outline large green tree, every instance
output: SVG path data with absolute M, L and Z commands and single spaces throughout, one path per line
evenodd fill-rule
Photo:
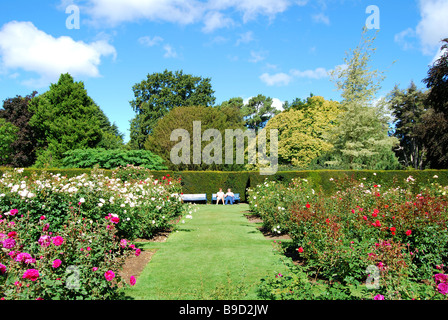
M 422 170 L 426 164 L 426 159 L 427 149 L 422 136 L 425 130 L 423 123 L 424 116 L 427 110 L 426 105 L 426 99 L 427 93 L 418 89 L 413 81 L 408 88 L 403 91 L 396 85 L 387 98 L 387 102 L 395 119 L 395 125 L 394 136 L 399 139 L 400 144 L 395 150 L 397 156 L 404 167 L 410 167 Z
M 272 106 L 273 102 L 272 98 L 260 94 L 256 96 L 249 99 L 248 103 L 243 106 L 241 110 L 246 122 L 246 126 L 250 129 L 254 129 L 254 130 L 263 128 L 272 117 L 280 113 L 281 112 Z
M 304 105 L 299 108 L 292 107 L 271 119 L 266 126 L 266 130 L 274 129 L 278 129 L 278 149 L 279 165 L 290 165 L 302 168 L 307 168 L 311 161 L 322 154 L 331 150 L 332 146 L 325 138 L 325 132 L 336 125 L 336 120 L 341 111 L 340 105 L 337 101 L 326 100 L 322 97 L 318 96 L 314 96 L 307 99 Z M 293 106 L 298 106 L 294 103 Z
M 165 116 L 173 108 L 181 106 L 185 107 L 192 106 L 212 106 L 215 102 L 214 91 L 213 91 L 210 78 L 204 78 L 187 74 L 184 74 L 182 70 L 174 72 L 166 70 L 161 73 L 148 74 L 146 79 L 138 83 L 133 86 L 134 98 L 130 103 L 137 116 L 131 120 L 130 138 L 132 147 L 138 149 L 143 149 L 145 141 L 159 120 Z
M 37 91 L 24 97 L 20 96 L 13 98 L 6 99 L 3 103 L 3 107 L 0 111 L 0 117 L 11 123 L 19 129 L 16 134 L 16 138 L 10 146 L 11 150 L 11 153 L 7 164 L 14 167 L 28 167 L 32 165 L 36 159 L 37 138 L 36 133 L 29 124 L 32 114 L 28 109 L 29 103 L 37 94 Z
M 44 166 L 52 166 L 57 167 L 61 165 L 61 160 L 65 152 L 75 149 L 96 147 L 102 139 L 102 134 L 99 108 L 88 95 L 83 82 L 75 82 L 73 78 L 70 74 L 61 74 L 59 81 L 55 84 L 51 84 L 49 90 L 31 101 L 29 108 L 33 115 L 30 120 L 30 124 L 37 133 L 38 141 L 37 159 L 35 165 L 39 167 Z
M 0 165 L 4 165 L 8 164 L 12 155 L 13 151 L 11 145 L 16 141 L 19 128 L 15 126 L 11 123 L 0 117 Z
M 103 148 L 108 150 L 119 149 L 124 148 L 124 134 L 120 131 L 118 127 L 114 122 L 112 125 L 109 119 L 101 108 L 98 108 L 98 112 L 97 117 L 100 122 L 100 127 L 102 134 L 102 138 L 96 147 L 99 148 Z
M 175 170 L 239 170 L 243 168 L 244 164 L 239 164 L 235 161 L 236 155 L 234 151 L 231 163 L 226 165 L 226 149 L 225 140 L 226 129 L 238 130 L 245 131 L 244 122 L 238 109 L 233 107 L 216 107 L 193 106 L 189 107 L 178 107 L 173 109 L 163 118 L 156 125 L 145 143 L 145 148 L 162 157 L 169 168 Z M 183 156 L 185 150 L 187 157 L 187 163 L 173 163 L 171 153 L 174 147 L 186 142 L 186 147 L 182 151 L 176 152 L 176 155 Z M 173 142 L 171 139 L 172 134 L 176 134 L 176 130 L 186 130 L 188 141 L 180 136 L 174 136 Z M 214 129 L 218 135 L 214 136 L 204 137 L 203 134 L 207 129 Z M 212 163 L 208 163 L 202 154 L 210 155 L 210 159 L 215 158 L 219 160 Z M 200 131 L 195 131 L 199 134 L 196 135 L 194 129 L 194 122 L 200 122 Z M 194 149 L 194 142 L 195 138 L 199 145 L 198 153 Z M 236 148 L 236 144 L 235 139 L 232 139 L 232 153 Z M 199 161 L 195 162 L 194 155 L 200 156 Z
M 423 123 L 425 130 L 423 138 L 428 148 L 428 152 L 427 156 L 432 168 L 440 169 L 444 169 L 448 168 L 448 37 L 442 41 L 442 54 L 438 60 L 429 68 L 427 77 L 423 81 L 429 90 L 426 103 L 429 107 L 428 112 L 424 115 Z
M 383 73 L 377 70 L 372 70 L 369 64 L 372 56 L 376 49 L 372 46 L 376 36 L 368 36 L 368 30 L 364 28 L 360 44 L 354 50 L 350 50 L 345 59 L 345 66 L 335 69 L 332 76 L 337 88 L 341 93 L 342 100 L 341 105 L 344 111 L 337 119 L 338 125 L 329 131 L 328 139 L 334 147 L 331 161 L 326 162 L 329 166 L 344 167 L 351 169 L 389 169 L 397 167 L 398 163 L 392 148 L 398 144 L 397 138 L 389 136 L 389 126 L 386 110 L 379 104 L 375 104 L 374 100 L 384 78 Z

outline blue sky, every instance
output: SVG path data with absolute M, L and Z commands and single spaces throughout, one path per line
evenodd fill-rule
M 306 98 L 311 93 L 323 96 L 327 99 L 339 100 L 339 95 L 327 73 L 344 62 L 345 52 L 359 44 L 362 29 L 372 12 L 366 13 L 367 6 L 374 5 L 379 9 L 379 31 L 375 44 L 377 51 L 372 58 L 372 67 L 386 71 L 379 96 L 385 96 L 396 84 L 405 89 L 413 79 L 420 88 L 430 65 L 439 54 L 440 40 L 448 36 L 448 0 L 396 0 L 392 1 L 360 0 L 157 0 L 58 0 L 50 1 L 16 0 L 0 2 L 0 100 L 30 93 L 35 90 L 42 93 L 48 90 L 50 83 L 55 83 L 61 73 L 69 72 L 78 81 L 83 81 L 88 93 L 129 139 L 129 121 L 135 116 L 128 102 L 133 99 L 132 86 L 155 72 L 182 70 L 186 73 L 211 78 L 217 103 L 236 97 L 248 98 L 260 94 L 274 98 L 277 105 L 295 98 Z M 69 28 L 75 21 L 72 9 L 79 10 L 79 28 Z

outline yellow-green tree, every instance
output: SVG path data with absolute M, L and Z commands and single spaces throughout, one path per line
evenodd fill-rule
M 313 96 L 308 98 L 306 104 L 300 106 L 300 108 L 292 108 L 279 114 L 270 120 L 266 126 L 267 134 L 272 129 L 278 129 L 278 147 L 279 165 L 283 164 L 292 165 L 296 167 L 305 168 L 309 165 L 311 161 L 323 153 L 331 150 L 333 146 L 326 140 L 325 133 L 331 128 L 336 125 L 336 120 L 338 116 L 342 111 L 340 105 L 337 101 L 327 100 L 320 96 Z

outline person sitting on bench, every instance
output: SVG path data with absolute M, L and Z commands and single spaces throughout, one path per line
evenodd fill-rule
M 234 194 L 231 190 L 230 188 L 229 188 L 225 196 L 225 204 L 228 204 L 230 202 L 233 206 L 234 202 Z
M 225 204 L 224 201 L 224 191 L 223 193 L 222 188 L 220 188 L 218 193 L 216 195 L 216 204 L 217 206 L 220 200 L 221 200 L 223 205 Z

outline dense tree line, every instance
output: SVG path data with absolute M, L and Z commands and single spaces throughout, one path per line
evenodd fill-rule
M 375 49 L 373 45 L 375 38 L 365 28 L 359 45 L 347 53 L 343 67 L 333 71 L 332 78 L 341 95 L 341 101 L 332 101 L 312 94 L 306 99 L 297 98 L 284 103 L 282 111 L 274 108 L 272 98 L 259 93 L 245 102 L 242 97 L 234 97 L 217 105 L 210 78 L 170 71 L 148 74 L 146 78 L 133 86 L 134 98 L 129 104 L 136 114 L 130 122 L 130 142 L 124 143 L 124 136 L 88 94 L 83 82 L 76 82 L 70 74 L 62 74 L 58 82 L 50 85 L 49 91 L 40 94 L 33 92 L 27 96 L 6 99 L 0 109 L 0 165 L 16 167 L 89 167 L 94 165 L 111 166 L 128 161 L 132 164 L 144 164 L 155 169 L 166 168 L 181 170 L 240 170 L 253 169 L 254 165 L 244 164 L 207 163 L 173 164 L 170 160 L 170 152 L 176 143 L 171 136 L 172 130 L 183 129 L 193 136 L 193 121 L 201 121 L 201 135 L 208 129 L 216 129 L 220 136 L 211 136 L 200 146 L 201 152 L 212 151 L 212 158 L 224 157 L 224 139 L 220 149 L 212 148 L 216 139 L 223 139 L 226 129 L 258 132 L 262 129 L 278 129 L 278 162 L 284 168 L 307 169 L 403 169 L 448 168 L 448 38 L 442 41 L 442 55 L 429 69 L 426 78 L 422 80 L 427 89 L 419 89 L 413 81 L 404 89 L 395 86 L 386 97 L 378 101 L 376 97 L 384 78 L 383 71 L 371 69 L 371 62 Z M 247 152 L 249 142 L 243 138 L 242 142 Z M 189 153 L 192 158 L 193 149 Z

